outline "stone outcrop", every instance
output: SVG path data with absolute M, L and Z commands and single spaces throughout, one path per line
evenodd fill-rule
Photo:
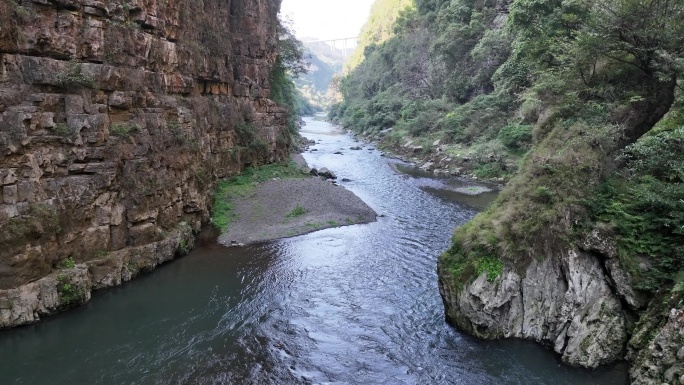
M 628 321 L 621 308 L 620 298 L 613 291 L 610 277 L 606 276 L 602 262 L 593 254 L 578 249 L 569 251 L 564 255 L 539 261 L 534 259 L 522 274 L 507 268 L 494 282 L 488 281 L 486 272 L 460 290 L 454 290 L 455 285 L 449 282 L 451 275 L 440 266 L 440 290 L 447 307 L 447 318 L 460 327 L 477 336 L 484 338 L 526 338 L 545 344 L 561 355 L 564 362 L 574 366 L 595 367 L 621 359 L 624 353 Z
M 633 385 L 684 385 L 684 302 L 681 291 L 672 295 L 663 291 L 653 298 L 647 312 L 640 319 L 629 342 L 627 359 L 631 362 L 630 375 Z
M 190 249 L 194 233 L 208 220 L 213 183 L 218 179 L 238 173 L 246 166 L 286 159 L 289 136 L 285 128 L 287 112 L 269 99 L 269 76 L 277 54 L 277 0 L 206 0 L 201 2 L 172 0 L 2 0 L 0 10 L 0 328 L 35 322 L 41 317 L 90 299 L 90 290 L 117 285 Z
M 612 237 L 598 226 L 574 247 L 545 259 L 534 259 L 524 268 L 506 265 L 496 279 L 489 280 L 486 270 L 471 282 L 457 282 L 445 263 L 439 263 L 438 270 L 440 291 L 445 305 L 447 320 L 461 329 L 481 338 L 520 338 L 533 340 L 547 346 L 560 354 L 564 362 L 571 365 L 591 368 L 625 359 L 630 362 L 630 376 L 634 385 L 684 385 L 684 313 L 681 289 L 663 288 L 654 298 L 645 298 L 634 290 L 631 275 L 620 265 L 617 249 Z

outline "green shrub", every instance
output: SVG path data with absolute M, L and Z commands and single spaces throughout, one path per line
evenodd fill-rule
M 75 267 L 75 262 L 72 257 L 67 257 L 63 262 L 62 264 L 65 269 L 71 269 Z
M 67 277 L 63 275 L 59 275 L 57 278 L 58 282 L 57 290 L 58 290 L 61 305 L 67 306 L 77 302 L 82 298 L 82 293 L 71 283 Z
M 553 195 L 552 190 L 545 186 L 539 186 L 534 190 L 532 198 L 537 202 L 541 203 L 545 203 L 547 204 L 552 202 Z
M 123 138 L 128 137 L 135 133 L 139 132 L 140 128 L 136 124 L 126 123 L 113 123 L 110 128 L 110 133 L 115 136 Z
M 12 218 L 6 219 L 0 219 L 0 249 L 0 253 L 9 250 L 14 247 L 25 245 L 29 239 L 40 239 L 42 236 L 50 234 L 57 234 L 61 232 L 60 218 L 55 208 L 44 204 L 37 203 L 29 204 L 29 210 L 26 214 Z
M 483 273 L 487 271 L 487 281 L 492 282 L 498 277 L 502 274 L 503 268 L 503 262 L 500 258 L 493 256 L 485 256 L 479 258 L 475 261 L 476 273 L 478 277 Z
M 83 64 L 75 61 L 70 61 L 67 65 L 64 71 L 57 75 L 57 80 L 61 87 L 68 89 L 75 89 L 88 88 L 93 89 L 97 88 L 97 81 L 92 77 L 83 73 Z
M 498 135 L 498 139 L 507 147 L 514 150 L 517 149 L 527 148 L 531 145 L 532 139 L 532 126 L 528 125 L 510 124 L 501 129 Z
M 496 162 L 491 162 L 493 163 L 488 163 L 481 165 L 477 167 L 473 170 L 473 175 L 479 178 L 485 179 L 489 179 L 501 177 L 505 175 L 505 172 L 502 167 L 500 163 Z
M 684 268 L 684 180 L 682 172 L 684 168 L 684 127 L 646 136 L 626 149 L 622 158 L 626 161 L 627 175 L 617 175 L 602 184 L 590 198 L 585 201 L 594 221 L 609 223 L 616 233 L 620 259 L 631 271 L 635 279 L 635 285 L 638 289 L 654 292 L 661 287 L 674 284 L 677 280 L 677 273 Z M 637 257 L 646 259 L 646 264 L 650 266 L 645 272 L 637 265 Z

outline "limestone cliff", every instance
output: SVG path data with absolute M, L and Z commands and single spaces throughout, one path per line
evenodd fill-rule
M 188 250 L 193 241 L 192 233 L 208 220 L 213 181 L 239 172 L 246 166 L 285 159 L 290 138 L 285 127 L 286 111 L 268 99 L 270 70 L 277 56 L 277 0 L 0 0 L 0 287 L 0 328 L 36 322 L 40 317 L 89 300 L 91 290 L 119 284 Z

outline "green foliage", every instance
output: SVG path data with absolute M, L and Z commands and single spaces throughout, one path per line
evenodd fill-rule
M 282 107 L 286 107 L 289 111 L 287 125 L 291 137 L 295 138 L 299 136 L 297 122 L 302 112 L 309 112 L 314 109 L 303 97 L 294 84 L 293 79 L 306 72 L 308 63 L 304 54 L 304 49 L 301 41 L 297 40 L 290 26 L 279 19 L 278 27 L 279 39 L 278 47 L 279 53 L 273 66 L 270 76 L 270 98 Z
M 473 170 L 473 174 L 477 177 L 483 179 L 490 179 L 500 177 L 506 174 L 499 163 L 486 163 L 477 167 Z
M 111 125 L 109 130 L 111 134 L 118 137 L 123 138 L 129 137 L 135 133 L 139 132 L 140 128 L 137 124 L 131 123 L 118 122 Z
M 542 185 L 543 186 L 538 186 L 534 191 L 532 198 L 537 202 L 547 204 L 552 202 L 553 197 L 553 193 L 551 189 L 547 187 Z
M 297 206 L 286 215 L 289 218 L 295 218 L 303 215 L 307 213 L 309 211 L 305 209 L 305 208 L 298 204 Z
M 511 149 L 519 149 L 528 147 L 531 145 L 532 137 L 532 126 L 528 125 L 514 124 L 510 124 L 499 130 L 498 138 L 505 146 Z
M 75 262 L 72 257 L 67 257 L 63 262 L 62 264 L 64 269 L 71 269 L 75 267 Z
M 61 275 L 57 276 L 58 284 L 57 289 L 59 294 L 60 300 L 60 304 L 63 306 L 67 306 L 78 302 L 82 299 L 83 295 L 69 280 L 67 276 Z
M 684 126 L 675 129 L 646 136 L 636 143 L 627 147 L 622 158 L 628 162 L 628 168 L 633 174 L 644 175 L 650 175 L 663 182 L 671 182 L 680 183 L 684 182 Z
M 30 11 L 24 6 L 19 4 L 18 0 L 9 0 L 9 5 L 13 10 L 17 16 L 21 19 L 28 18 L 26 17 L 30 16 Z
M 623 264 L 631 270 L 637 288 L 651 292 L 667 285 L 674 285 L 677 281 L 677 273 L 684 268 L 684 180 L 682 172 L 684 165 L 684 151 L 682 151 L 684 127 L 647 136 L 625 150 L 626 169 L 628 173 L 626 177 L 610 179 L 601 185 L 597 190 L 585 203 L 589 209 L 594 221 L 608 223 L 616 231 L 620 257 Z M 639 266 L 639 261 L 645 262 L 648 267 L 644 272 Z
M 487 281 L 492 282 L 502 274 L 503 268 L 503 261 L 499 258 L 492 256 L 479 257 L 475 262 L 476 273 L 478 277 L 485 272 L 487 273 Z
M 55 126 L 50 129 L 53 134 L 63 137 L 67 137 L 71 135 L 71 131 L 68 126 L 64 123 L 56 123 Z
M 305 178 L 310 176 L 302 171 L 293 163 L 291 162 L 286 164 L 278 164 L 276 163 L 255 168 L 247 168 L 241 174 L 227 180 L 219 181 L 215 195 L 212 213 L 211 221 L 216 228 L 222 231 L 226 231 L 230 222 L 236 219 L 231 201 L 234 198 L 238 196 L 244 196 L 252 192 L 259 183 L 276 178 Z
M 448 2 L 415 2 L 416 8 L 410 7 L 399 13 L 392 37 L 365 46 L 365 59 L 340 81 L 339 88 L 344 97 L 343 102 L 330 108 L 329 118 L 356 132 L 367 134 L 374 134 L 389 128 L 395 128 L 392 134 L 386 137 L 386 145 L 398 147 L 409 139 L 428 144 L 439 138 L 441 144 L 460 144 L 497 150 L 486 155 L 494 158 L 461 165 L 467 171 L 475 171 L 478 177 L 495 178 L 509 174 L 516 159 L 531 146 L 530 126 L 524 127 L 515 113 L 521 99 L 513 92 L 520 92 L 519 88 L 509 87 L 507 82 L 499 81 L 500 87 L 495 89 L 497 70 L 509 59 L 513 34 L 500 23 L 500 11 L 495 3 L 455 0 Z M 509 147 L 500 146 L 499 132 L 506 127 L 510 129 L 502 135 Z
M 440 264 L 446 268 L 452 276 L 455 281 L 458 288 L 469 283 L 486 272 L 488 282 L 493 282 L 502 274 L 504 266 L 503 260 L 490 251 L 492 245 L 479 245 L 472 247 L 466 247 L 459 238 L 454 238 L 454 241 L 450 249 L 445 252 L 440 258 Z
M 396 27 L 395 21 L 407 15 L 413 7 L 413 0 L 378 0 L 373 3 L 368 19 L 362 28 L 359 37 L 359 42 L 351 56 L 345 65 L 346 72 L 352 70 L 360 64 L 364 59 L 364 53 L 369 52 L 368 48 L 380 44 L 385 41 L 393 35 L 393 31 Z
M 61 87 L 68 89 L 77 89 L 88 88 L 93 89 L 97 88 L 97 81 L 92 76 L 83 73 L 83 63 L 75 61 L 70 61 L 67 65 L 64 71 L 57 75 L 57 80 Z
M 186 255 L 190 252 L 191 248 L 190 244 L 185 239 L 181 239 L 178 244 L 178 249 L 177 247 L 178 252 L 182 255 Z M 223 228 L 227 228 L 227 223 L 225 223 Z

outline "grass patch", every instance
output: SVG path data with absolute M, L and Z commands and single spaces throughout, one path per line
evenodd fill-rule
M 305 209 L 305 208 L 298 204 L 295 208 L 286 215 L 289 218 L 294 218 L 299 217 L 307 213 L 309 211 Z
M 500 276 L 503 270 L 503 263 L 501 259 L 494 256 L 485 256 L 487 257 L 482 257 L 476 260 L 475 264 L 476 269 L 476 273 L 478 277 L 485 272 L 487 273 L 487 280 L 492 283 L 496 278 Z
M 254 168 L 249 168 L 244 170 L 242 174 L 236 176 L 219 182 L 216 191 L 211 220 L 214 226 L 221 231 L 226 231 L 229 224 L 237 219 L 232 201 L 236 197 L 245 196 L 253 192 L 258 184 L 275 178 L 282 179 L 305 178 L 310 176 L 302 171 L 292 162 L 284 164 L 277 163 Z M 299 212 L 296 207 L 293 211 Z
M 110 133 L 115 136 L 123 138 L 128 137 L 137 132 L 141 129 L 135 124 L 125 123 L 114 123 L 110 128 Z
M 81 89 L 86 88 L 93 89 L 97 89 L 97 81 L 91 76 L 83 73 L 83 63 L 75 61 L 70 61 L 67 65 L 63 72 L 62 72 L 57 75 L 57 79 L 61 87 L 68 89 Z
M 494 253 L 483 246 L 477 246 L 470 249 L 465 248 L 458 240 L 455 240 L 451 248 L 444 253 L 440 258 L 440 264 L 446 268 L 456 282 L 459 289 L 464 285 L 471 282 L 486 272 L 488 281 L 492 282 L 502 274 L 504 265 L 503 260 Z M 470 226 L 466 224 L 464 227 Z
M 57 123 L 54 127 L 50 128 L 50 131 L 55 135 L 63 137 L 67 137 L 71 135 L 72 133 L 68 126 L 64 123 Z

